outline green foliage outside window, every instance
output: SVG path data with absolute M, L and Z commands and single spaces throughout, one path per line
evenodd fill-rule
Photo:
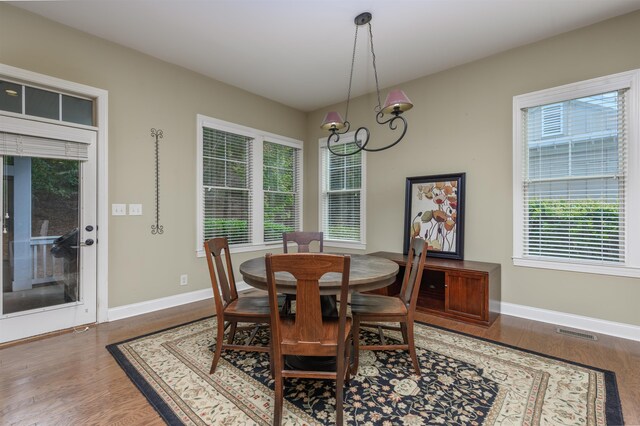
M 529 240 L 529 254 L 553 255 L 554 257 L 593 258 L 594 253 L 602 252 L 602 258 L 611 260 L 620 254 L 620 239 L 621 235 L 619 206 L 599 200 L 582 200 L 578 201 L 556 200 L 538 200 L 529 202 L 528 209 L 528 216 L 529 228 L 527 236 Z M 558 242 L 550 245 L 550 239 Z M 566 254 L 572 251 L 572 255 Z

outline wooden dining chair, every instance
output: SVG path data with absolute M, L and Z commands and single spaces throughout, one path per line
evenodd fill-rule
M 408 254 L 408 259 L 400 293 L 396 296 L 387 296 L 371 294 L 363 294 L 355 293 L 351 295 L 351 310 L 353 318 L 354 348 L 354 359 L 352 367 L 352 373 L 357 374 L 359 355 L 359 350 L 408 350 L 416 374 L 421 375 L 417 358 L 414 339 L 414 316 L 423 272 L 426 259 L 427 247 L 424 240 L 416 237 L 412 240 Z M 378 329 L 381 344 L 369 345 L 360 345 L 359 338 L 359 328 L 372 326 Z M 382 329 L 400 330 L 402 334 L 403 344 L 393 344 L 387 343 Z M 397 327 L 378 324 L 378 323 L 399 322 L 401 326 Z
M 315 242 L 319 242 L 319 252 L 323 252 L 323 232 L 314 232 L 299 231 L 295 232 L 283 232 L 283 249 L 284 253 L 288 253 L 288 242 L 296 242 L 298 249 L 298 253 L 306 253 L 310 252 L 310 247 L 311 243 Z
M 282 421 L 284 386 L 283 379 L 292 377 L 336 380 L 336 425 L 343 425 L 343 385 L 350 379 L 350 369 L 348 365 L 352 338 L 351 321 L 347 316 L 347 305 L 341 303 L 337 317 L 323 318 L 321 311 L 319 279 L 328 272 L 342 273 L 340 295 L 346 299 L 348 294 L 350 263 L 350 256 L 305 253 L 295 254 L 265 255 L 268 289 L 271 308 L 271 319 L 272 347 L 275 390 L 274 425 L 280 425 Z M 297 281 L 297 308 L 295 317 L 281 317 L 278 313 L 275 273 L 284 271 L 290 273 Z M 285 364 L 285 356 L 327 356 L 336 357 L 336 371 L 302 371 L 292 369 Z
M 269 299 L 267 295 L 239 297 L 236 287 L 227 237 L 216 237 L 204 243 L 213 291 L 217 324 L 217 328 L 214 357 L 211 365 L 210 374 L 214 373 L 223 350 L 234 350 L 264 352 L 270 352 L 270 346 L 251 345 L 259 329 L 256 325 L 269 324 L 271 320 L 269 303 Z M 234 344 L 236 330 L 253 330 L 244 344 Z M 276 303 L 279 308 L 283 309 L 285 301 L 284 296 L 279 296 Z M 224 343 L 224 331 L 229 328 L 228 341 Z M 253 323 L 253 325 L 238 327 L 237 323 Z

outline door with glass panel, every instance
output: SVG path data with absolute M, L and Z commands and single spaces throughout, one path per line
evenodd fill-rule
M 96 217 L 96 136 L 93 130 L 65 128 L 61 126 L 0 116 L 0 166 L 2 177 L 2 242 L 0 249 L 2 256 L 0 314 L 0 343 L 96 322 L 96 246 L 97 240 Z

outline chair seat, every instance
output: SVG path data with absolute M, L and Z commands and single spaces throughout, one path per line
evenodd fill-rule
M 392 316 L 407 315 L 408 312 L 407 307 L 403 301 L 398 297 L 387 296 L 372 294 L 365 294 L 355 293 L 351 295 L 351 313 L 363 317 L 373 317 L 373 319 L 388 316 Z
M 225 315 L 238 316 L 264 316 L 267 323 L 270 319 L 270 315 L 269 300 L 267 296 L 247 296 L 245 297 L 239 297 L 224 308 Z M 285 295 L 278 295 L 278 309 L 281 310 L 285 302 Z
M 281 317 L 282 349 L 283 355 L 307 355 L 309 350 L 313 349 L 313 356 L 335 356 L 338 339 L 337 340 L 339 323 L 338 319 L 331 319 L 323 318 L 322 335 L 319 339 L 319 343 L 315 346 L 312 342 L 301 344 L 295 328 L 295 317 Z M 351 318 L 346 318 L 345 327 L 345 342 L 348 342 L 352 327 L 352 323 Z

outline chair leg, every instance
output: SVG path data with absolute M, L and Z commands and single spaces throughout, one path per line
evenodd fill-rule
M 359 316 L 355 315 L 353 317 L 352 331 L 353 335 L 353 363 L 351 368 L 351 372 L 354 376 L 357 375 L 358 370 L 359 356 L 359 341 L 360 335 L 359 331 L 360 327 L 360 320 Z
M 345 383 L 347 386 L 350 382 L 351 376 L 351 348 L 353 344 L 353 335 L 351 335 L 351 336 L 348 340 L 346 348 L 345 363 L 345 371 L 346 375 L 345 379 Z
M 420 376 L 421 374 L 418 362 L 417 357 L 414 339 L 414 325 L 412 320 L 406 324 L 407 330 L 407 336 L 409 351 L 410 356 L 412 360 L 413 366 L 417 375 Z
M 336 426 L 343 426 L 343 397 L 345 372 L 345 368 L 349 369 L 348 365 L 345 365 L 345 359 L 343 354 L 338 354 L 337 360 L 336 377 L 336 389 L 335 393 L 336 403 L 335 410 L 336 408 Z
M 403 343 L 408 344 L 408 341 L 407 324 L 402 322 L 400 324 L 400 330 L 402 334 L 403 338 Z
M 283 379 L 281 371 L 277 371 L 275 375 L 275 382 L 274 386 L 275 390 L 274 401 L 274 426 L 280 426 L 282 423 L 283 401 Z
M 217 335 L 216 339 L 214 357 L 211 365 L 210 374 L 214 373 L 220 358 L 224 341 L 224 332 L 225 328 L 224 321 L 222 320 L 217 322 Z
M 237 322 L 231 322 L 230 327 L 227 343 L 231 345 L 231 343 L 232 345 L 234 340 L 237 327 Z

